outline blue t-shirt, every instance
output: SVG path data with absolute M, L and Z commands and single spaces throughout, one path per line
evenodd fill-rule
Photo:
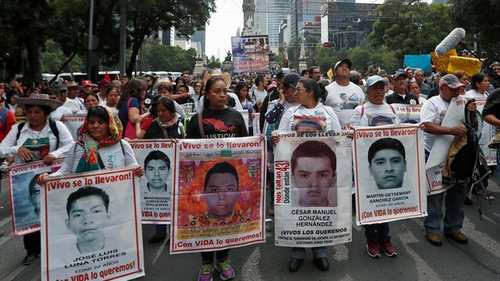
M 128 122 L 128 112 L 129 108 L 139 108 L 140 110 L 140 104 L 138 99 L 134 97 L 130 97 L 127 103 L 123 103 L 120 105 L 118 114 L 119 118 L 122 123 L 124 129 L 124 131 L 127 126 Z

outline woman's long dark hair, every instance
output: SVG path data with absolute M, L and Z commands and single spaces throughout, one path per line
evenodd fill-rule
M 225 80 L 220 76 L 212 76 L 206 83 L 204 89 L 205 90 L 204 97 L 204 101 L 203 108 L 205 111 L 208 107 L 209 105 L 209 102 L 206 94 L 210 91 L 213 85 L 218 81 L 223 81 L 225 84 Z
M 129 97 L 134 97 L 138 99 L 140 102 L 141 98 L 141 94 L 145 81 L 141 79 L 131 79 L 126 85 L 125 89 L 122 94 L 118 103 L 118 108 L 120 108 L 123 104 L 128 102 Z
M 91 117 L 95 117 L 104 122 L 108 124 L 109 122 L 110 116 L 108 111 L 102 106 L 97 106 L 89 109 L 88 108 L 87 116 L 87 120 L 91 118 Z

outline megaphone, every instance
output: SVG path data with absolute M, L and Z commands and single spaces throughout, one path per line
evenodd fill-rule
M 456 47 L 461 41 L 465 39 L 466 33 L 465 29 L 461 28 L 456 28 L 448 34 L 437 46 L 435 49 L 436 54 L 440 56 L 445 55 L 452 49 Z

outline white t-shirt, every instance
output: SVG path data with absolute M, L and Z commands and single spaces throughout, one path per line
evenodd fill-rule
M 354 113 L 349 123 L 353 126 L 379 126 L 383 125 L 396 124 L 401 123 L 394 109 L 389 104 L 385 103 L 378 105 L 368 101 L 363 104 L 358 106 L 354 111 Z
M 351 82 L 350 81 L 348 86 L 341 86 L 335 81 L 325 87 L 328 93 L 327 98 L 326 96 L 325 104 L 333 108 L 336 113 L 343 109 L 353 109 L 364 102 L 365 96 L 361 88 L 357 85 Z
M 486 100 L 488 96 L 488 94 L 487 92 L 481 93 L 474 89 L 471 89 L 465 93 L 465 98 L 468 99 L 482 100 Z
M 431 98 L 425 101 L 422 107 L 421 112 L 421 123 L 431 123 L 441 125 L 442 122 L 447 111 L 450 103 L 442 99 L 440 95 L 431 97 Z M 428 133 L 424 131 L 424 142 L 426 151 L 430 151 L 433 145 L 436 138 L 436 135 Z
M 339 132 L 341 128 L 338 118 L 334 111 L 330 107 L 326 106 L 319 102 L 314 108 L 307 108 L 301 105 L 295 106 L 288 109 L 283 115 L 280 122 L 278 130 L 281 131 L 305 131 L 309 130 L 320 131 L 334 131 Z
M 254 92 L 253 93 L 255 101 L 258 104 L 262 103 L 267 95 L 267 92 L 265 90 L 261 91 L 256 88 Z

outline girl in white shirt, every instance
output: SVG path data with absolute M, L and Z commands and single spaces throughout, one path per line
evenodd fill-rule
M 482 73 L 478 73 L 474 75 L 473 75 L 471 79 L 471 87 L 472 89 L 466 92 L 465 97 L 466 99 L 485 100 L 486 100 L 489 94 L 488 93 L 488 89 L 490 84 L 489 82 L 489 78 L 485 75 Z

